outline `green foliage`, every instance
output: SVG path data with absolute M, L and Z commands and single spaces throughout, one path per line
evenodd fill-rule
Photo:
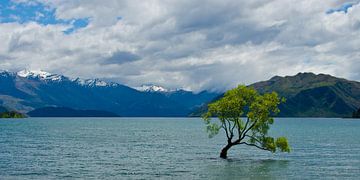
M 0 113 L 0 118 L 23 118 L 27 117 L 25 115 L 14 111 L 9 111 L 11 112 L 6 112 Z
M 275 143 L 274 138 L 268 136 L 270 125 L 274 123 L 273 116 L 279 113 L 278 105 L 285 100 L 278 97 L 277 93 L 274 92 L 261 95 L 254 89 L 243 86 L 238 86 L 237 88 L 230 90 L 225 93 L 224 97 L 208 105 L 208 112 L 203 116 L 210 138 L 219 133 L 220 128 L 224 130 L 228 141 L 228 145 L 232 146 L 233 145 L 244 144 L 257 147 L 264 150 L 275 152 L 278 148 L 283 152 L 290 152 L 290 148 L 287 139 L 283 137 L 278 138 Z
M 276 142 L 276 146 L 283 152 L 290 152 L 290 147 L 288 141 L 285 137 L 280 137 L 278 138 L 277 138 Z
M 265 137 L 263 141 L 262 147 L 267 149 L 272 152 L 275 152 L 276 151 L 276 147 L 275 143 L 274 138 L 270 137 Z
M 213 123 L 209 123 L 207 126 L 206 130 L 207 130 L 209 137 L 210 138 L 214 137 L 217 133 L 218 135 L 218 133 L 221 128 L 218 124 Z

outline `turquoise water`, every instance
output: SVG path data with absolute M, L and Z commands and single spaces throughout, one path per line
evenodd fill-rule
M 277 119 L 271 133 L 276 136 L 284 135 L 288 137 L 292 147 L 292 153 L 271 153 L 244 146 L 233 147 L 229 152 L 229 159 L 225 160 L 218 158 L 220 150 L 225 142 L 224 136 L 219 135 L 212 139 L 208 139 L 202 120 L 194 118 L 30 118 L 17 120 L 0 120 L 0 179 L 224 179 L 241 178 L 302 179 L 337 178 L 357 179 L 360 175 L 360 121 L 349 119 L 323 119 L 291 118 Z

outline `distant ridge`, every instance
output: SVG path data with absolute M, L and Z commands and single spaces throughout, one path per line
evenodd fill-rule
M 30 113 L 26 113 L 31 117 L 120 117 L 117 114 L 105 111 L 95 110 L 78 110 L 70 108 L 64 107 L 43 107 L 45 108 L 41 108 L 28 112 Z
M 269 80 L 255 83 L 250 86 L 255 88 L 259 93 L 264 93 L 276 91 L 281 97 L 287 98 L 286 102 L 280 105 L 280 112 L 279 116 L 286 117 L 351 117 L 352 113 L 360 107 L 360 82 L 352 81 L 324 74 L 304 73 L 299 73 L 294 76 L 284 76 L 286 77 L 275 76 Z M 207 110 L 206 105 L 198 109 L 191 114 L 193 116 L 198 116 Z

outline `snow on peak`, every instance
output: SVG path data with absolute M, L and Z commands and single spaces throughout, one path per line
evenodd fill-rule
M 139 87 L 135 87 L 136 90 L 146 92 L 170 92 L 171 90 L 165 88 L 160 86 L 154 85 L 143 85 Z
M 101 87 L 110 86 L 115 86 L 119 84 L 115 83 L 108 83 L 99 79 L 85 79 L 77 78 L 73 80 L 75 82 L 83 86 L 93 86 L 91 87 L 98 86 L 103 86 Z
M 41 80 L 50 81 L 54 81 L 59 82 L 63 80 L 65 80 L 73 82 L 78 84 L 82 86 L 97 87 L 103 87 L 110 86 L 115 87 L 120 85 L 118 83 L 110 82 L 109 83 L 99 79 L 89 79 L 73 78 L 69 78 L 62 75 L 54 74 L 41 70 L 28 70 L 26 69 L 15 73 L 18 77 L 27 78 L 33 78 Z
M 86 85 L 93 86 L 107 86 L 108 84 L 104 81 L 97 79 L 86 79 L 88 80 L 84 80 L 84 84 Z
M 59 81 L 63 79 L 63 76 L 55 74 L 53 74 L 40 70 L 31 70 L 31 71 L 24 69 L 26 70 L 24 70 L 17 72 L 17 75 L 20 77 L 27 78 L 31 77 L 32 78 L 40 78 L 38 79 L 46 80 Z

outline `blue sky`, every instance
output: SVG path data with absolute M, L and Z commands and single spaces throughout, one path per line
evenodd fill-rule
M 42 25 L 61 24 L 72 26 L 63 32 L 68 34 L 73 32 L 80 28 L 86 27 L 89 22 L 89 18 L 73 19 L 60 19 L 56 18 L 55 13 L 55 9 L 38 2 L 34 1 L 28 1 L 31 3 L 22 3 L 14 2 L 11 0 L 2 0 L 0 3 L 1 12 L 0 10 L 0 22 L 3 23 L 16 22 L 21 23 L 36 22 Z
M 347 13 L 349 8 L 350 8 L 355 4 L 357 3 L 351 2 L 347 2 L 349 3 L 345 3 L 343 4 L 339 7 L 332 8 L 327 11 L 328 15 L 329 14 L 336 12 L 342 12 Z
M 261 0 L 173 0 L 169 1 L 145 0 L 1 0 L 0 8 L 0 69 L 15 71 L 23 69 L 43 70 L 72 77 L 99 78 L 118 82 L 131 86 L 139 86 L 143 84 L 156 84 L 171 88 L 183 88 L 197 91 L 205 89 L 217 91 L 232 88 L 239 84 L 247 84 L 268 79 L 276 75 L 294 75 L 300 72 L 323 73 L 360 81 L 360 9 L 359 0 L 330 0 L 326 1 L 312 0 L 269 0 L 265 2 Z

